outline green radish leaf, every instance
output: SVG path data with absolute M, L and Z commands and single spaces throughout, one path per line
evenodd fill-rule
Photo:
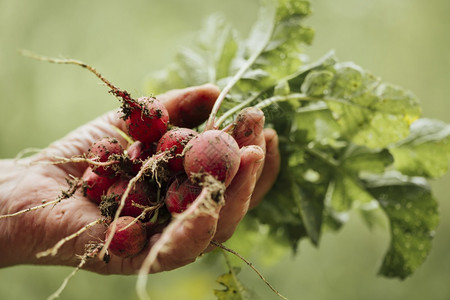
M 340 170 L 336 170 L 336 173 L 333 179 L 333 184 L 332 188 L 330 201 L 329 206 L 334 214 L 344 213 L 351 210 L 355 204 L 361 205 L 370 203 L 374 199 L 367 192 L 358 180 L 357 178 Z
M 208 17 L 204 23 L 203 30 L 199 32 L 198 36 L 193 47 L 182 49 L 177 55 L 174 62 L 165 70 L 155 73 L 150 74 L 146 81 L 146 87 L 149 92 L 153 94 L 159 94 L 171 89 L 178 88 L 183 88 L 208 83 L 213 83 L 221 86 L 220 81 L 229 76 L 232 67 L 232 63 L 237 54 L 238 48 L 238 39 L 237 34 L 230 24 L 226 22 L 224 18 L 217 13 Z
M 395 168 L 406 175 L 413 176 L 422 176 L 430 178 L 437 178 L 447 173 L 450 156 L 450 125 L 437 120 L 424 119 L 420 119 L 412 124 L 409 137 L 393 146 L 390 150 L 395 160 Z
M 324 102 L 319 102 L 315 103 L 312 103 L 297 110 L 295 122 L 296 130 L 305 136 L 305 143 L 314 142 L 323 145 L 336 145 L 336 148 L 341 134 L 339 126 L 333 118 L 332 115 L 327 106 Z
M 305 80 L 301 86 L 301 91 L 305 94 L 314 97 L 318 97 L 323 96 L 328 94 L 331 88 L 334 75 L 332 72 L 324 70 L 325 71 L 321 71 L 311 72 L 305 79 Z
M 197 47 L 201 53 L 204 53 L 204 59 L 207 60 L 209 68 L 208 73 L 208 82 L 213 83 L 217 83 L 219 79 L 228 76 L 231 66 L 232 61 L 236 54 L 238 49 L 237 34 L 230 24 L 229 25 L 221 15 L 213 15 L 208 18 L 203 31 L 200 35 Z
M 390 172 L 383 175 L 379 175 L 366 178 L 369 191 L 377 200 L 389 219 L 391 235 L 391 242 L 389 248 L 379 272 L 382 275 L 388 277 L 397 277 L 403 279 L 412 274 L 425 260 L 431 248 L 431 244 L 439 219 L 437 203 L 430 191 L 426 180 L 420 177 L 407 177 L 395 172 Z
M 323 204 L 319 202 L 309 200 L 305 194 L 304 196 L 298 184 L 293 184 L 292 187 L 293 189 L 292 194 L 300 212 L 300 215 L 304 223 L 304 227 L 308 236 L 313 244 L 317 246 L 319 243 L 321 233 Z M 310 176 L 315 176 L 314 174 Z
M 278 6 L 275 15 L 271 18 L 263 16 L 262 22 L 267 25 L 261 26 L 260 24 L 247 41 L 247 45 L 258 45 L 256 47 L 263 49 L 251 69 L 256 69 L 260 70 L 261 74 L 265 74 L 265 78 L 260 77 L 258 82 L 253 82 L 252 85 L 258 85 L 264 87 L 272 84 L 276 84 L 278 79 L 289 75 L 297 71 L 305 59 L 300 55 L 303 44 L 311 44 L 314 34 L 312 29 L 303 25 L 304 19 L 311 14 L 309 1 L 295 0 L 278 1 Z M 255 53 L 255 46 L 250 46 L 249 53 Z M 274 24 L 268 27 L 269 22 L 267 22 L 268 19 L 273 20 Z M 264 35 L 268 32 L 272 33 L 270 36 Z
M 346 148 L 343 154 L 343 158 L 345 159 L 344 164 L 345 169 L 358 174 L 362 172 L 368 173 L 383 173 L 387 167 L 389 167 L 394 161 L 392 156 L 390 152 L 386 149 L 377 150 L 359 146 L 353 144 Z
M 351 144 L 334 154 L 334 170 L 330 178 L 330 183 L 328 187 L 327 196 L 325 203 L 327 212 L 335 221 L 341 224 L 345 223 L 348 219 L 348 212 L 353 209 L 359 209 L 364 215 L 368 216 L 370 211 L 377 208 L 374 198 L 367 190 L 361 178 L 361 175 L 368 174 L 372 174 L 384 172 L 385 168 L 392 163 L 392 158 L 387 150 L 375 150 Z
M 214 15 L 206 20 L 202 30 L 192 46 L 179 52 L 174 61 L 167 69 L 160 72 L 149 74 L 146 83 L 146 88 L 150 94 L 158 94 L 174 88 L 180 88 L 197 85 L 209 82 L 214 83 L 223 88 L 248 60 L 256 60 L 240 77 L 241 81 L 236 86 L 232 94 L 237 90 L 241 93 L 255 91 L 256 86 L 260 89 L 276 83 L 280 77 L 286 76 L 297 69 L 306 58 L 299 53 L 302 44 L 310 44 L 313 38 L 313 30 L 302 24 L 304 18 L 311 14 L 309 1 L 299 0 L 262 0 L 257 19 L 247 39 L 240 39 L 231 25 L 218 15 Z
M 314 71 L 308 74 L 305 80 L 306 85 L 302 87 L 302 91 L 308 96 L 315 97 L 326 102 L 334 118 L 340 127 L 342 135 L 357 144 L 373 148 L 382 148 L 399 141 L 407 137 L 411 123 L 419 117 L 421 111 L 416 98 L 412 93 L 390 84 L 384 83 L 378 78 L 353 63 L 338 63 L 321 71 Z
M 387 229 L 384 212 L 379 208 L 379 206 L 378 202 L 374 202 L 369 205 L 362 207 L 358 210 L 359 216 L 361 216 L 362 220 L 370 230 L 372 230 L 376 228 L 382 228 L 383 230 Z
M 271 39 L 276 23 L 277 5 L 277 1 L 271 0 L 262 0 L 259 9 L 257 19 L 255 23 L 252 27 L 248 38 L 244 43 L 245 47 L 244 52 L 241 54 L 243 59 L 246 59 L 251 56 L 260 53 L 264 50 Z
M 214 293 L 218 300 L 248 300 L 257 299 L 254 293 L 248 291 L 243 285 L 237 277 L 237 275 L 240 271 L 240 268 L 234 267 L 229 272 L 221 275 L 216 280 L 219 284 L 223 286 L 223 289 L 219 290 L 214 290 Z

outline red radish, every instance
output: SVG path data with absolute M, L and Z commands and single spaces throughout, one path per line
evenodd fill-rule
M 121 213 L 121 216 L 127 216 L 138 217 L 143 211 L 143 207 L 153 206 L 156 198 L 156 192 L 144 181 L 138 181 L 131 190 L 128 196 L 125 200 L 125 205 Z M 114 197 L 114 200 L 120 203 L 123 194 L 127 188 L 129 183 L 129 180 L 125 178 L 122 178 L 117 181 L 109 188 L 107 192 L 107 196 Z M 148 220 L 150 216 L 146 216 L 143 220 Z
M 129 158 L 132 164 L 131 169 L 131 173 L 135 175 L 136 174 L 137 174 L 142 166 L 142 161 L 146 160 L 149 157 L 154 154 L 154 150 L 153 152 L 151 148 L 144 147 L 146 146 L 140 141 L 136 141 L 128 147 L 127 152 Z
M 174 181 L 169 187 L 166 193 L 165 203 L 167 208 L 171 214 L 180 213 L 187 209 L 190 204 L 195 201 L 195 200 L 201 192 L 202 188 L 198 185 L 191 182 L 186 176 L 182 176 L 174 180 Z
M 147 145 L 158 141 L 167 130 L 169 119 L 168 111 L 162 103 L 155 98 L 149 97 L 142 97 L 133 102 L 129 101 L 124 103 L 123 110 L 124 114 L 123 118 L 125 119 L 128 133 L 133 139 L 138 140 Z
M 134 217 L 123 216 L 112 222 L 109 226 L 106 232 L 106 240 L 110 236 L 113 223 L 117 224 L 116 225 L 116 231 L 112 239 L 108 249 L 113 255 L 123 258 L 134 256 L 141 252 L 145 246 L 147 241 L 146 228 L 142 222 L 138 221 L 130 225 L 134 221 Z
M 164 134 L 159 141 L 157 145 L 156 151 L 159 152 L 169 151 L 169 153 L 172 157 L 168 162 L 169 167 L 174 173 L 178 173 L 184 170 L 182 157 L 180 157 L 186 145 L 194 136 L 199 135 L 196 131 L 186 128 L 177 128 L 169 131 Z
M 190 140 L 185 148 L 184 159 L 184 167 L 186 172 L 191 179 L 198 174 L 206 173 L 211 175 L 228 186 L 238 170 L 240 162 L 239 146 L 232 136 L 223 131 L 217 130 L 207 130 Z
M 105 137 L 97 141 L 92 144 L 88 151 L 87 157 L 92 160 L 98 162 L 107 162 L 115 160 L 114 155 L 123 156 L 123 148 L 120 144 L 117 139 L 109 137 Z M 108 177 L 113 177 L 115 174 L 115 170 L 110 166 L 106 167 L 100 166 L 95 166 L 94 164 L 90 164 L 94 172 L 101 176 Z
M 98 205 L 101 201 L 101 196 L 105 194 L 110 186 L 117 180 L 115 177 L 111 178 L 107 177 L 103 177 L 93 172 L 92 168 L 88 167 L 85 171 L 82 177 L 83 183 L 83 194 L 90 200 Z

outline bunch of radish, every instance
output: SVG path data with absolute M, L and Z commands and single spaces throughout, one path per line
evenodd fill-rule
M 111 254 L 123 259 L 135 256 L 142 252 L 153 236 L 165 232 L 151 248 L 139 270 L 139 279 L 148 274 L 157 254 L 161 251 L 165 242 L 164 238 L 195 210 L 204 210 L 210 213 L 223 204 L 225 191 L 237 173 L 241 163 L 241 148 L 254 143 L 253 139 L 261 135 L 264 125 L 264 115 L 259 107 L 248 107 L 237 113 L 239 105 L 231 112 L 237 115 L 235 121 L 220 131 L 220 126 L 224 120 L 225 115 L 216 121 L 216 115 L 230 87 L 225 87 L 217 98 L 201 131 L 197 131 L 176 125 L 195 127 L 199 126 L 206 116 L 202 113 L 190 119 L 178 112 L 171 124 L 169 114 L 164 104 L 154 97 L 132 98 L 129 93 L 114 86 L 92 67 L 78 60 L 49 58 L 24 51 L 24 55 L 37 59 L 59 64 L 74 64 L 89 70 L 109 87 L 111 93 L 121 100 L 121 117 L 124 121 L 125 132 L 117 128 L 122 139 L 109 136 L 102 137 L 93 143 L 81 157 L 65 157 L 58 161 L 38 161 L 44 163 L 53 164 L 87 162 L 87 166 L 80 178 L 71 176 L 67 180 L 69 188 L 54 200 L 10 214 L 0 216 L 0 218 L 12 217 L 54 204 L 70 198 L 81 188 L 84 196 L 98 207 L 101 217 L 61 240 L 52 247 L 36 254 L 37 258 L 56 254 L 63 244 L 77 237 L 96 224 L 106 224 L 105 240 L 89 242 L 85 245 L 85 253 L 80 257 L 80 262 L 73 272 L 66 278 L 61 286 L 49 299 L 54 299 L 58 297 L 70 278 L 91 258 L 97 257 L 108 263 Z M 211 240 L 210 245 L 220 248 L 237 256 L 256 272 L 265 283 L 278 295 L 283 298 L 261 275 L 252 264 L 235 252 L 215 240 Z M 138 280 L 137 286 L 139 295 L 145 295 L 145 280 Z M 230 110 L 227 117 L 231 116 Z
M 264 116 L 261 110 L 256 108 L 245 108 L 238 114 L 235 122 L 220 130 L 215 118 L 225 94 L 221 93 L 217 99 L 202 130 L 198 131 L 177 125 L 197 127 L 206 119 L 207 115 L 197 116 L 190 119 L 178 112 L 171 124 L 168 111 L 162 102 L 153 97 L 132 98 L 129 93 L 114 86 L 91 66 L 77 60 L 48 58 L 30 53 L 22 53 L 33 58 L 59 64 L 73 64 L 83 67 L 100 79 L 121 102 L 120 117 L 124 122 L 123 131 L 117 128 L 121 137 L 104 136 L 95 141 L 81 157 L 65 157 L 58 161 L 39 161 L 43 163 L 57 164 L 72 163 L 88 163 L 80 179 L 72 176 L 66 180 L 70 187 L 56 199 L 0 218 L 11 217 L 50 205 L 54 205 L 73 196 L 77 190 L 81 189 L 84 196 L 98 206 L 101 217 L 85 226 L 75 233 L 62 239 L 53 247 L 36 254 L 37 258 L 56 254 L 61 246 L 68 241 L 75 238 L 94 225 L 102 223 L 107 225 L 105 242 L 86 245 L 85 258 L 97 256 L 107 262 L 110 254 L 123 258 L 135 256 L 142 251 L 152 236 L 161 233 L 170 223 L 173 217 L 182 214 L 197 199 L 208 207 L 204 202 L 213 201 L 219 205 L 223 204 L 224 192 L 238 171 L 240 164 L 240 148 L 249 144 L 248 139 L 252 135 L 247 123 L 256 112 L 260 131 L 264 125 Z
M 106 239 L 109 253 L 124 258 L 136 255 L 144 248 L 149 238 L 154 234 L 161 231 L 170 221 L 171 217 L 186 210 L 188 206 L 196 200 L 201 191 L 205 176 L 211 176 L 226 187 L 228 186 L 238 170 L 240 162 L 239 146 L 234 137 L 224 130 L 210 129 L 200 133 L 188 128 L 177 127 L 170 124 L 168 111 L 160 101 L 152 97 L 144 97 L 134 100 L 125 92 L 113 89 L 114 93 L 122 98 L 122 117 L 125 122 L 128 145 L 123 145 L 114 137 L 104 137 L 93 143 L 86 155 L 89 165 L 82 178 L 83 194 L 98 206 L 109 227 L 106 232 Z

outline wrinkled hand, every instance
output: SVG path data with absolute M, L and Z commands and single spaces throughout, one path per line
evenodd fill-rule
M 236 127 L 232 133 L 235 137 L 244 134 L 241 144 L 241 161 L 239 170 L 225 193 L 225 204 L 212 214 L 193 213 L 192 217 L 185 219 L 177 229 L 164 238 L 168 241 L 164 252 L 160 252 L 150 272 L 158 272 L 177 268 L 194 261 L 201 254 L 212 249 L 209 242 L 213 239 L 221 243 L 231 237 L 238 224 L 250 208 L 256 206 L 275 181 L 279 167 L 278 139 L 274 130 L 263 129 L 264 117 L 260 112 L 250 111 L 245 122 L 248 128 Z M 36 258 L 36 253 L 50 248 L 63 238 L 77 231 L 87 224 L 100 218 L 99 208 L 77 192 L 74 196 L 57 204 L 13 217 L 0 220 L 0 266 L 9 266 L 19 264 L 47 264 L 76 266 L 79 262 L 76 255 L 83 255 L 85 244 L 90 241 L 104 242 L 106 228 L 103 224 L 95 225 L 78 237 L 66 243 L 55 256 Z M 1 160 L 0 165 L 0 215 L 11 213 L 56 199 L 67 187 L 66 178 L 70 175 L 80 178 L 87 165 L 84 163 L 71 163 L 59 165 L 37 165 L 25 166 L 12 160 Z M 99 138 L 106 136 L 114 136 L 125 145 L 126 143 L 118 134 L 111 124 L 125 131 L 125 125 L 118 112 L 110 112 L 79 128 L 38 154 L 33 159 L 51 160 L 55 156 L 68 158 L 86 153 L 90 145 Z M 195 126 L 206 119 L 219 92 L 215 86 L 206 85 L 171 91 L 158 97 L 167 107 L 172 124 L 185 127 Z M 94 258 L 85 265 L 85 269 L 104 274 L 133 274 L 137 272 L 151 248 L 166 232 L 152 236 L 146 249 L 139 255 L 125 259 L 112 256 L 109 264 Z

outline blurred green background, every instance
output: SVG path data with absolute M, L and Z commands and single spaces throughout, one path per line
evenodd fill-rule
M 190 45 L 194 32 L 199 29 L 204 18 L 214 12 L 220 12 L 245 34 L 255 18 L 258 1 L 228 0 L 165 0 L 94 1 L 22 0 L 0 0 L 0 158 L 14 157 L 20 150 L 29 147 L 44 147 L 80 125 L 117 106 L 117 102 L 92 74 L 73 66 L 58 66 L 32 60 L 19 55 L 16 49 L 23 48 L 51 56 L 61 55 L 82 60 L 94 66 L 116 85 L 136 95 L 142 95 L 146 73 L 165 67 L 180 47 Z M 314 45 L 305 51 L 315 60 L 333 48 L 340 60 L 352 60 L 386 80 L 412 90 L 421 99 L 425 116 L 450 122 L 450 2 L 446 0 L 423 1 L 419 0 L 313 0 L 314 15 L 307 22 L 317 30 Z M 380 278 L 376 274 L 389 241 L 388 228 L 367 229 L 355 213 L 348 224 L 338 233 L 328 233 L 323 236 L 320 248 L 316 249 L 307 241 L 301 242 L 299 254 L 294 257 L 288 253 L 276 253 L 276 263 L 261 259 L 256 248 L 248 255 L 272 284 L 290 299 L 450 299 L 450 175 L 432 183 L 441 208 L 441 221 L 429 258 L 412 277 L 402 281 Z M 214 262 L 201 260 L 197 263 L 175 271 L 149 276 L 148 290 L 153 299 L 215 299 L 211 289 L 221 287 L 214 282 L 217 276 L 226 271 L 222 259 Z M 66 267 L 17 266 L 0 270 L 0 299 L 44 299 L 57 289 L 71 269 Z M 136 278 L 132 276 L 102 276 L 82 271 L 70 282 L 60 299 L 136 299 L 134 288 Z M 252 271 L 244 267 L 240 279 L 264 299 L 277 299 Z M 234 240 L 233 245 L 239 252 L 239 242 Z

